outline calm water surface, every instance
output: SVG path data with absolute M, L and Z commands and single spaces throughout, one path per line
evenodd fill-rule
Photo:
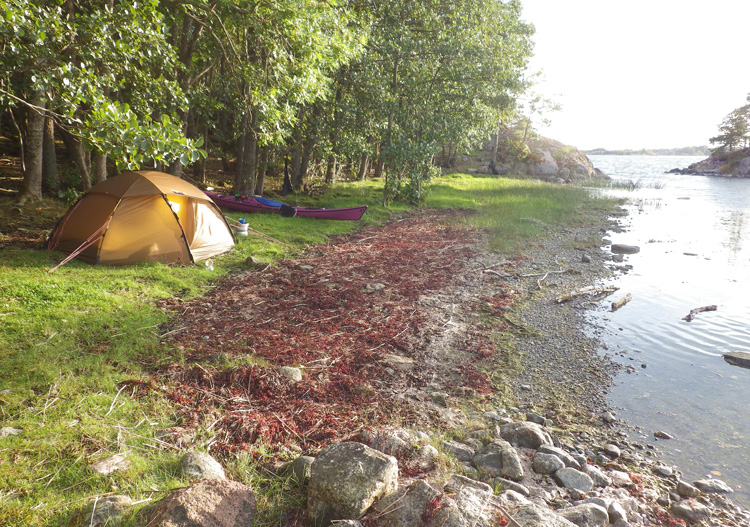
M 634 269 L 611 280 L 621 289 L 606 300 L 608 304 L 630 292 L 633 300 L 617 312 L 593 311 L 590 317 L 606 347 L 602 351 L 613 356 L 619 363 L 635 366 L 635 372 L 619 374 L 610 395 L 621 419 L 642 428 L 640 436 L 663 452 L 664 461 L 679 468 L 687 481 L 715 476 L 736 488 L 733 500 L 747 509 L 750 503 L 750 370 L 731 366 L 720 355 L 729 351 L 750 351 L 750 179 L 727 178 L 665 174 L 671 168 L 684 167 L 702 158 L 665 156 L 589 156 L 595 166 L 616 180 L 639 182 L 637 191 L 613 190 L 611 194 L 628 199 L 628 216 L 620 222 L 627 231 L 609 234 L 613 242 L 638 245 L 641 251 L 624 259 Z M 701 313 L 690 323 L 682 320 L 694 307 L 717 305 L 718 311 Z M 654 441 L 654 431 L 665 431 L 676 439 Z

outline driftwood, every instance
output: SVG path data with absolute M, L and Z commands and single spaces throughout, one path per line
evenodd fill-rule
M 557 297 L 555 301 L 558 304 L 570 301 L 581 296 L 592 295 L 599 295 L 610 294 L 618 290 L 618 287 L 600 287 L 588 286 L 576 291 L 572 292 Z
M 717 311 L 717 305 L 708 305 L 710 306 L 705 306 L 697 308 L 691 310 L 687 316 L 683 317 L 683 320 L 690 322 L 693 320 L 698 313 L 709 311 Z
M 631 301 L 632 297 L 633 296 L 629 293 L 620 299 L 611 303 L 611 311 L 613 312 L 619 309 L 629 302 Z

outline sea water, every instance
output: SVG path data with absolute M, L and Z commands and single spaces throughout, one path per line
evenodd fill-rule
M 639 253 L 625 256 L 624 264 L 633 268 L 606 282 L 621 288 L 589 315 L 592 331 L 602 340 L 602 351 L 626 367 L 616 378 L 610 397 L 619 417 L 637 428 L 634 434 L 663 453 L 661 459 L 679 469 L 687 482 L 714 476 L 736 488 L 732 498 L 746 509 L 750 504 L 750 370 L 727 364 L 721 354 L 731 351 L 750 351 L 750 179 L 669 174 L 671 168 L 683 168 L 702 158 L 669 156 L 589 156 L 594 165 L 620 184 L 606 193 L 626 199 L 628 215 L 619 222 L 625 230 L 608 234 L 612 242 L 640 246 Z M 630 293 L 633 300 L 614 313 L 603 306 Z M 699 313 L 691 323 L 682 319 L 693 309 L 716 304 L 716 311 Z M 653 433 L 663 431 L 674 439 L 656 440 Z

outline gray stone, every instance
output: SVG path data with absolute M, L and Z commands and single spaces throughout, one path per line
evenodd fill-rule
M 663 465 L 657 465 L 652 468 L 652 472 L 657 475 L 664 478 L 672 476 L 674 472 L 673 468 L 669 466 Z
M 256 509 L 255 497 L 250 487 L 239 482 L 228 480 L 213 479 L 211 480 L 202 480 L 188 487 L 179 489 L 163 500 L 154 512 L 148 523 L 149 527 L 249 527 L 253 525 Z
M 530 490 L 525 486 L 519 483 L 515 482 L 511 480 L 500 477 L 496 477 L 494 480 L 494 484 L 504 490 L 510 490 L 518 493 L 525 497 L 530 496 Z
M 537 451 L 534 455 L 532 467 L 535 472 L 539 474 L 553 474 L 565 466 L 564 462 L 558 457 L 552 454 L 541 453 Z
M 561 448 L 549 445 L 543 445 L 539 447 L 538 452 L 546 454 L 551 454 L 556 456 L 564 462 L 565 466 L 571 467 L 577 469 L 581 470 L 581 465 L 579 460 L 577 460 L 570 454 Z
M 253 256 L 249 256 L 245 261 L 245 265 L 249 268 L 255 270 L 259 270 L 261 271 L 267 269 L 270 265 L 269 263 L 261 260 Z
M 693 486 L 705 493 L 714 494 L 723 494 L 732 493 L 733 489 L 723 481 L 714 479 L 704 479 L 704 480 L 693 481 Z
M 621 452 L 620 448 L 616 445 L 610 443 L 605 445 L 602 449 L 605 454 L 608 458 L 615 459 L 620 458 Z
M 526 417 L 527 421 L 535 423 L 543 426 L 547 424 L 547 419 L 544 417 L 534 412 L 527 412 Z
M 708 507 L 693 500 L 684 500 L 677 503 L 673 504 L 670 510 L 674 516 L 696 523 L 708 518 L 710 514 Z
M 132 505 L 132 499 L 124 495 L 114 495 L 92 500 L 86 514 L 84 525 L 94 527 L 119 525 L 123 515 Z
M 281 375 L 293 383 L 296 383 L 302 381 L 303 375 L 301 368 L 286 366 L 281 366 L 278 371 Z
M 543 445 L 553 445 L 552 439 L 548 432 L 538 424 L 529 422 L 516 422 L 501 426 L 501 437 L 515 446 L 526 448 L 537 449 Z
M 611 480 L 611 485 L 619 487 L 623 487 L 628 486 L 634 484 L 628 473 L 626 472 L 614 470 L 609 470 L 607 473 Z
M 417 480 L 404 492 L 400 491 L 391 494 L 379 500 L 374 506 L 374 510 L 381 515 L 378 520 L 378 525 L 385 527 L 409 527 L 422 525 L 422 517 L 429 503 L 442 494 L 423 480 Z
M 559 515 L 580 527 L 601 527 L 609 523 L 609 516 L 606 509 L 598 505 L 591 503 L 586 503 L 562 509 L 558 511 Z
M 518 511 L 514 516 L 514 520 L 523 527 L 576 527 L 576 524 L 553 512 L 536 504 L 531 503 L 522 505 Z
M 593 487 L 594 484 L 592 478 L 586 474 L 573 468 L 566 467 L 559 470 L 554 474 L 554 478 L 559 485 L 568 489 L 572 489 L 577 490 L 583 493 L 589 492 Z
M 331 522 L 331 527 L 363 527 L 362 523 L 356 520 L 351 520 L 348 519 L 344 520 L 335 520 Z
M 373 435 L 368 437 L 370 446 L 376 450 L 388 455 L 403 455 L 410 456 L 414 450 L 414 444 L 420 442 L 417 438 L 412 436 L 407 430 L 403 429 L 389 430 L 379 430 Z
M 398 484 L 398 464 L 394 457 L 384 454 L 363 444 L 354 442 L 342 442 L 325 447 L 312 464 L 308 495 L 308 512 L 311 519 L 318 525 L 326 525 L 334 519 L 358 519 L 378 499 L 394 492 Z
M 627 512 L 621 503 L 614 501 L 609 505 L 608 510 L 609 518 L 611 523 L 615 523 L 619 520 L 627 521 Z
M 681 497 L 687 498 L 694 497 L 700 495 L 700 491 L 692 485 L 684 481 L 678 481 L 675 489 L 677 493 Z
M 479 470 L 491 476 L 505 476 L 511 479 L 517 480 L 522 478 L 524 474 L 522 466 L 518 454 L 512 446 L 505 441 L 499 440 L 494 440 L 476 453 L 472 460 L 473 465 Z
M 444 484 L 444 491 L 447 492 L 456 493 L 465 487 L 469 487 L 486 492 L 492 492 L 492 488 L 489 484 L 461 475 L 453 474 L 449 480 Z
M 474 449 L 465 444 L 450 440 L 446 440 L 441 443 L 441 449 L 445 452 L 453 456 L 462 461 L 470 462 L 475 454 Z
M 96 462 L 91 465 L 91 469 L 96 473 L 102 475 L 107 475 L 119 470 L 123 470 L 129 467 L 130 464 L 126 458 L 125 452 L 122 454 L 117 454 L 108 458 Z
M 436 391 L 431 393 L 430 397 L 434 403 L 444 407 L 448 407 L 449 398 L 449 394 L 444 392 L 440 392 Z
M 181 458 L 180 465 L 182 472 L 186 477 L 196 479 L 226 479 L 224 470 L 220 463 L 207 453 L 199 452 L 188 452 Z
M 589 476 L 597 487 L 605 487 L 610 486 L 612 482 L 611 478 L 604 473 L 601 469 L 594 465 L 586 464 L 582 469 L 582 471 Z
M 12 427 L 4 427 L 0 429 L 0 439 L 8 437 L 20 435 L 23 431 L 23 430 Z
M 641 250 L 638 246 L 622 244 L 614 244 L 614 242 L 611 246 L 611 252 L 618 254 L 633 254 L 637 253 Z
M 490 505 L 493 499 L 493 493 L 471 487 L 464 487 L 452 498 L 444 498 L 441 502 L 441 507 L 427 524 L 445 527 L 466 527 L 491 524 L 495 512 Z M 412 525 L 425 525 L 421 522 Z
M 306 484 L 309 480 L 311 470 L 311 466 L 315 458 L 308 456 L 300 456 L 291 462 L 286 468 L 284 472 L 286 476 L 291 476 L 296 483 L 302 485 Z

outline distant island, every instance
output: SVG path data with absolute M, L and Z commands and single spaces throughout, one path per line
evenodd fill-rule
M 601 148 L 582 151 L 587 155 L 654 155 L 667 156 L 671 155 L 676 156 L 707 156 L 711 154 L 711 149 L 707 146 L 693 146 L 668 149 L 650 149 L 632 150 L 628 149 L 618 150 L 609 150 Z

